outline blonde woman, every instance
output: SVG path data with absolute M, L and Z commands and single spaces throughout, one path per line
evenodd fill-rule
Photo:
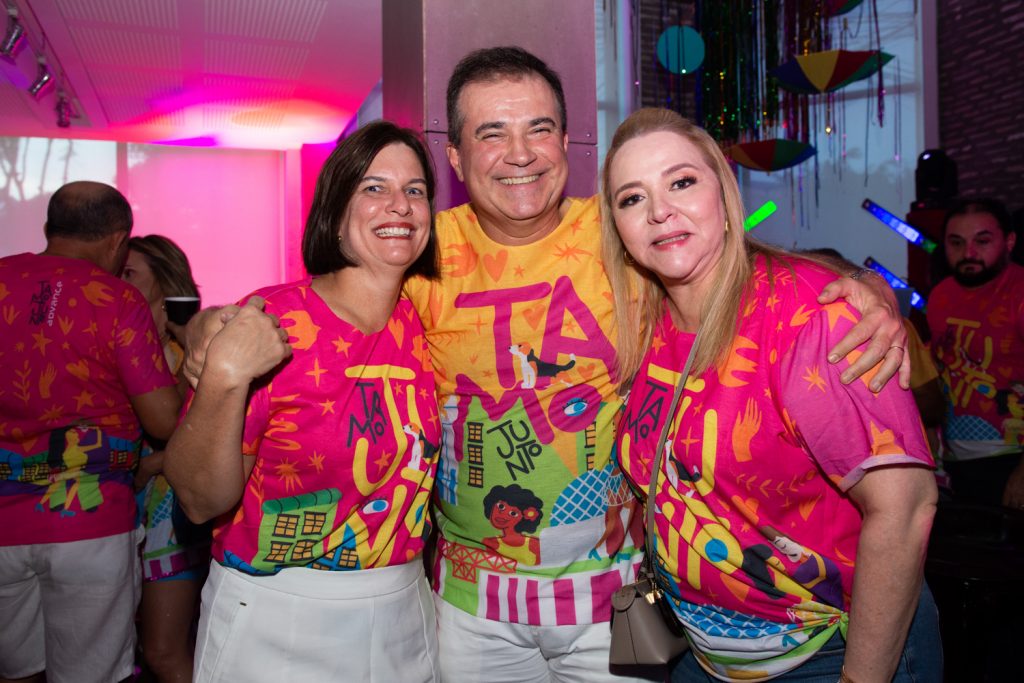
M 936 611 L 922 579 L 923 559 L 936 499 L 931 459 L 911 394 L 891 385 L 871 393 L 871 375 L 844 386 L 840 372 L 864 352 L 863 345 L 835 365 L 823 362 L 828 349 L 859 319 L 858 313 L 845 303 L 819 305 L 816 295 L 835 275 L 820 266 L 753 241 L 744 235 L 742 206 L 734 175 L 715 142 L 702 130 L 672 111 L 646 108 L 631 115 L 617 130 L 603 170 L 604 262 L 615 291 L 621 370 L 633 383 L 616 441 L 622 468 L 640 490 L 648 490 L 652 457 L 662 425 L 670 420 L 663 464 L 657 475 L 656 562 L 663 585 L 694 647 L 673 670 L 673 680 L 897 681 L 942 679 Z M 685 391 L 671 415 L 668 401 L 689 358 L 692 364 Z M 895 345 L 885 355 L 904 352 Z

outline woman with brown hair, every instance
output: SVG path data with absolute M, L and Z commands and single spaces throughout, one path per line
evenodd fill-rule
M 209 557 L 209 534 L 189 522 L 180 512 L 174 494 L 162 472 L 164 460 L 163 442 L 146 441 L 136 476 L 136 489 L 143 492 L 140 499 L 146 533 L 143 549 L 143 583 L 140 615 L 141 647 L 146 664 L 160 682 L 191 680 L 193 662 L 192 627 Z M 184 396 L 187 385 L 181 373 L 185 353 L 176 339 L 167 331 L 168 321 L 164 300 L 168 297 L 200 297 L 187 257 L 177 244 L 161 234 L 129 238 L 127 257 L 122 276 L 142 293 L 151 308 L 168 367 L 178 380 L 179 392 Z
M 196 680 L 354 680 L 372 682 L 437 680 L 437 645 L 433 607 L 421 557 L 429 530 L 427 503 L 433 484 L 440 433 L 433 374 L 420 320 L 410 302 L 400 297 L 403 281 L 412 272 L 432 278 L 439 272 L 433 225 L 434 180 L 429 155 L 415 133 L 381 120 L 361 128 L 338 144 L 321 171 L 303 238 L 303 259 L 310 278 L 258 290 L 210 341 L 193 403 L 168 447 L 168 475 L 192 520 L 216 520 L 210 577 L 204 589 L 196 658 Z

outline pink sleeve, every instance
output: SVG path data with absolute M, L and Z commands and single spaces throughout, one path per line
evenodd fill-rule
M 117 332 L 114 338 L 114 353 L 118 370 L 118 375 L 129 396 L 139 396 L 163 387 L 175 385 L 175 380 L 167 367 L 163 351 L 151 312 L 144 302 L 137 299 L 126 301 L 125 305 L 121 307 L 117 324 Z
M 811 456 L 835 484 L 844 491 L 854 486 L 869 468 L 897 464 L 934 465 L 926 441 L 918 410 L 911 392 L 902 389 L 892 380 L 876 395 L 867 388 L 874 371 L 845 386 L 839 381 L 840 373 L 866 349 L 866 343 L 835 365 L 827 362 L 827 353 L 854 324 L 857 313 L 841 301 L 814 314 L 798 333 L 793 344 L 779 361 L 780 401 L 796 431 Z

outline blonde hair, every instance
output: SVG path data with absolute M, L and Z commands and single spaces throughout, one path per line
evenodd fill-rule
M 717 144 L 701 127 L 670 110 L 657 108 L 643 108 L 631 114 L 617 129 L 605 159 L 601 180 L 602 254 L 606 271 L 612 287 L 617 328 L 618 371 L 627 386 L 640 365 L 663 313 L 665 290 L 655 275 L 629 259 L 615 225 L 609 181 L 610 169 L 617 154 L 628 141 L 655 132 L 669 132 L 677 134 L 694 144 L 717 177 L 728 224 L 720 257 L 707 298 L 701 308 L 702 335 L 695 352 L 692 375 L 699 375 L 711 367 L 728 351 L 734 337 L 739 307 L 750 280 L 755 255 L 764 253 L 770 260 L 783 256 L 785 252 L 746 237 L 744 231 L 744 210 L 735 175 Z

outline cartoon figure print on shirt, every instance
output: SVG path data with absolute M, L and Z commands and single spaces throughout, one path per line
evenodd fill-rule
M 98 475 L 85 473 L 90 452 L 102 448 L 102 442 L 99 429 L 80 426 L 51 432 L 48 459 L 50 470 L 49 479 L 50 483 L 40 502 L 35 506 L 37 510 L 47 509 L 59 512 L 61 516 L 72 516 L 76 513 L 70 508 L 77 497 L 82 511 L 94 510 L 102 503 L 103 497 L 99 487 Z M 88 444 L 81 443 L 91 430 L 95 432 L 95 442 Z
M 792 573 L 792 578 L 807 588 L 823 603 L 842 609 L 843 605 L 843 592 L 839 567 L 831 560 L 797 543 L 770 526 L 765 526 L 760 528 L 765 537 L 772 539 L 772 545 L 793 563 L 800 563 Z
M 514 484 L 507 487 L 498 485 L 492 488 L 484 499 L 484 514 L 494 528 L 500 532 L 500 536 L 483 539 L 484 545 L 506 557 L 511 557 L 526 565 L 537 565 L 540 560 L 540 546 L 538 537 L 526 535 L 537 530 L 542 516 L 543 501 L 535 496 L 532 491 Z

